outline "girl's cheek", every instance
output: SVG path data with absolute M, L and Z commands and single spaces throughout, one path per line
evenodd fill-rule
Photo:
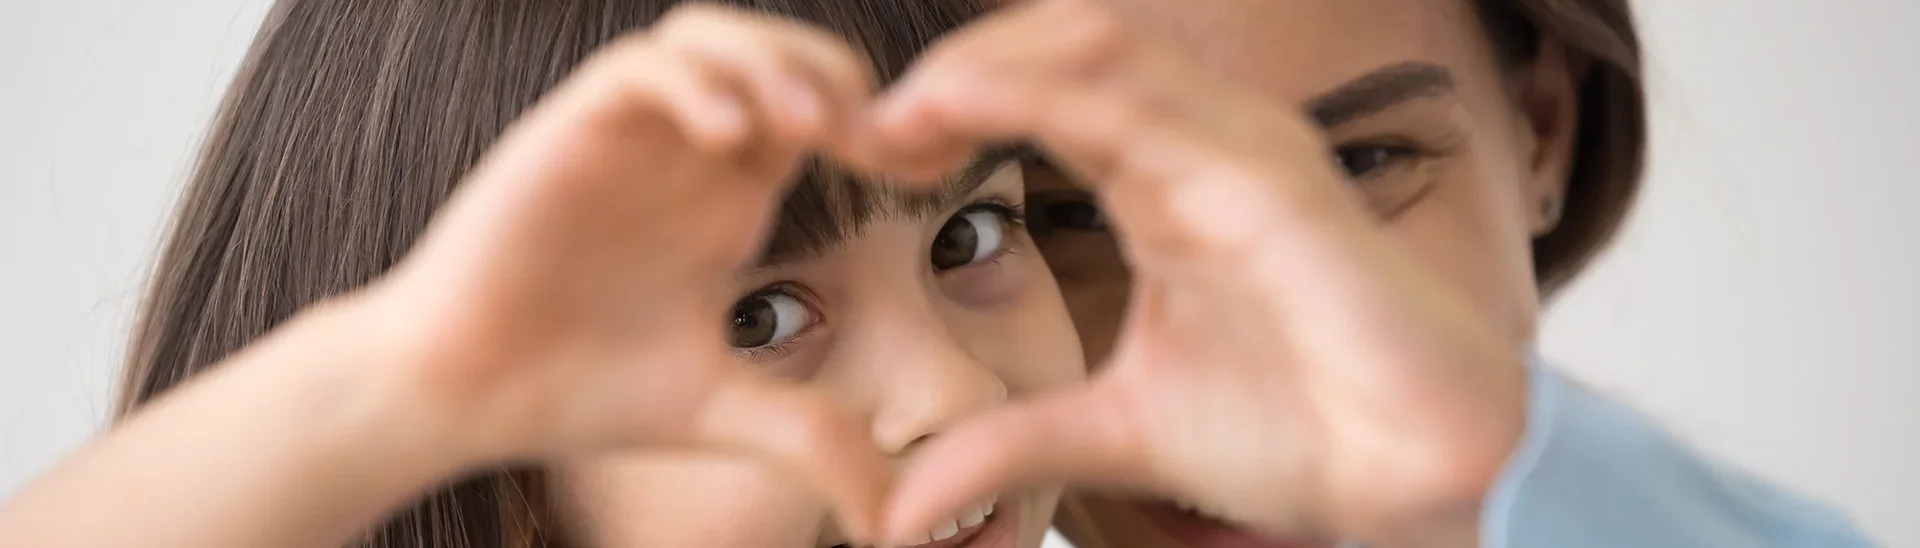
M 1045 266 L 1028 243 L 1024 248 L 1017 248 L 987 264 L 980 264 L 944 274 L 947 278 L 942 281 L 942 287 L 948 298 L 965 307 L 977 310 L 998 310 L 1021 305 L 1027 297 L 1028 289 L 1037 275 L 1046 275 Z

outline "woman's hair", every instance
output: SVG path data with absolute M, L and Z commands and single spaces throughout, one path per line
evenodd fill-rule
M 218 362 L 317 300 L 352 291 L 385 272 L 404 256 L 464 174 L 513 120 L 595 49 L 625 32 L 650 25 L 681 1 L 670 0 L 279 0 L 268 15 L 226 97 L 183 196 L 135 327 L 117 411 L 121 416 Z M 440 548 L 565 545 L 541 501 L 545 488 L 537 470 L 485 471 L 428 494 L 365 535 L 362 546 Z M 723 3 L 811 22 L 841 34 L 869 57 L 883 81 L 896 77 L 929 42 L 982 11 L 969 0 L 730 0 Z M 854 231 L 871 210 L 868 192 L 814 160 L 786 204 L 775 238 L 790 246 L 816 245 Z
M 1568 54 L 1587 70 L 1580 84 L 1579 129 L 1574 148 L 1574 159 L 1558 226 L 1533 242 L 1534 271 L 1544 294 L 1551 295 L 1577 275 L 1617 232 L 1633 203 L 1640 185 L 1645 152 L 1646 124 L 1641 67 L 1641 50 L 1628 0 L 1475 0 L 1482 22 L 1503 62 L 1511 69 L 1524 69 L 1538 54 L 1543 37 L 1564 43 Z

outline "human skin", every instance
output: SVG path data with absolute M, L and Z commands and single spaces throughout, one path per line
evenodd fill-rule
M 0 510 L 0 536 L 31 545 L 332 545 L 406 496 L 464 469 L 510 460 L 559 460 L 644 445 L 755 454 L 804 472 L 792 476 L 823 492 L 859 537 L 865 508 L 877 506 L 886 465 L 866 426 L 829 403 L 831 396 L 750 376 L 694 319 L 739 299 L 734 270 L 751 254 L 785 167 L 810 145 L 873 162 L 827 119 L 865 95 L 846 63 L 813 57 L 817 44 L 794 46 L 826 100 L 812 108 L 780 108 L 779 75 L 726 74 L 769 125 L 754 126 L 681 80 L 638 77 L 663 74 L 659 52 L 637 41 L 614 47 L 533 111 L 477 170 L 421 245 L 387 280 L 307 313 L 223 367 L 149 407 Z M 989 141 L 1012 136 L 1036 137 L 1095 189 L 1122 233 L 1135 299 L 1094 386 L 982 414 L 934 437 L 906 463 L 888 533 L 907 536 L 987 493 L 1042 478 L 1132 488 L 1190 500 L 1269 536 L 1352 536 L 1384 545 L 1413 538 L 1469 541 L 1471 512 L 1520 428 L 1519 323 L 1503 323 L 1499 299 L 1484 299 L 1450 270 L 1371 215 L 1372 176 L 1350 182 L 1325 160 L 1329 132 L 1242 83 L 1177 56 L 1081 1 L 1048 0 L 952 42 L 882 105 L 884 142 L 958 163 Z M 1557 192 L 1555 132 L 1571 133 L 1571 102 L 1555 102 L 1553 77 L 1520 81 L 1509 125 L 1465 99 L 1446 115 L 1470 117 L 1471 138 L 1507 130 L 1518 151 L 1427 149 L 1394 167 L 1480 165 L 1513 171 L 1520 191 L 1475 184 L 1460 199 L 1485 207 L 1464 226 L 1509 237 L 1523 258 L 1525 238 L 1552 225 L 1530 199 Z M 262 432 L 235 444 L 179 444 L 179 438 L 228 435 Z M 659 185 L 622 185 L 635 172 L 657 173 Z M 1448 76 L 1454 96 L 1479 85 L 1465 76 Z M 650 157 L 631 152 L 671 147 L 688 153 Z M 185 493 L 200 501 L 190 505 L 152 504 Z M 1433 201 L 1442 188 L 1429 186 L 1409 204 Z M 745 147 L 761 131 L 779 147 Z M 89 519 L 113 516 L 115 527 L 82 527 Z M 1355 154 L 1347 171 L 1384 158 Z M 1189 435 L 1203 423 L 1227 427 Z
M 958 418 L 1041 387 L 1073 383 L 1085 374 L 1068 316 L 1037 252 L 1017 224 L 1023 176 L 1009 164 L 944 192 L 930 206 L 886 216 L 877 229 L 821 256 L 783 262 L 760 256 L 786 185 L 808 151 L 838 152 L 857 145 L 853 120 L 871 98 L 875 76 L 843 39 L 811 27 L 739 11 L 693 5 L 599 50 L 514 124 L 466 178 L 404 261 L 367 286 L 308 308 L 260 340 L 145 406 L 0 507 L 0 544 L 30 546 L 338 546 L 412 496 L 474 470 L 533 461 L 594 487 L 559 491 L 581 538 L 622 541 L 625 505 L 658 494 L 683 503 L 677 510 L 737 510 L 687 490 L 747 478 L 756 506 L 806 502 L 736 522 L 714 541 L 766 530 L 807 543 L 832 542 L 822 527 L 834 507 L 840 538 L 867 537 L 893 465 Z M 1011 524 L 993 546 L 1035 545 L 1050 523 L 1058 486 L 1010 490 L 991 523 Z M 754 471 L 674 461 L 685 454 L 724 463 L 752 459 Z M 697 534 L 707 522 L 682 512 L 674 529 Z M 690 477 L 644 482 L 661 469 Z
M 1017 4 L 935 49 L 892 95 L 899 138 L 920 134 L 924 155 L 959 154 L 969 143 L 1032 137 L 1055 155 L 1055 175 L 1038 168 L 1029 178 L 1036 236 L 1060 281 L 1099 379 L 1089 388 L 987 416 L 938 441 L 921 467 L 945 474 L 903 474 L 890 523 L 904 524 L 964 493 L 1004 483 L 1067 478 L 1087 488 L 1068 496 L 1059 525 L 1080 546 L 1326 545 L 1344 537 L 1381 546 L 1473 546 L 1480 503 L 1524 426 L 1524 353 L 1533 336 L 1538 297 L 1530 270 L 1529 240 L 1552 229 L 1577 123 L 1574 70 L 1554 43 L 1526 71 L 1503 72 L 1466 1 L 1087 2 L 1066 0 Z M 1172 512 L 1166 499 L 1182 499 L 1205 512 Z M 1106 208 L 1104 222 L 1085 214 L 1088 199 Z M 1065 226 L 1047 227 L 1049 211 Z

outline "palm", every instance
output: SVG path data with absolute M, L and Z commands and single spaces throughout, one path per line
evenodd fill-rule
M 683 413 L 695 407 L 675 395 L 699 393 L 685 388 L 723 362 L 718 320 L 727 303 L 724 280 L 757 240 L 780 173 L 725 173 L 683 158 L 698 158 L 677 144 L 671 129 L 662 124 L 631 129 L 582 126 L 518 128 L 474 175 L 413 258 L 402 269 L 411 307 L 423 312 L 421 344 L 453 353 L 431 361 L 449 368 L 443 380 L 477 395 L 499 392 L 506 405 L 483 404 L 509 430 L 520 428 L 544 438 L 533 445 L 558 450 L 658 439 L 689 423 Z M 553 399 L 524 396 L 527 387 L 553 387 Z M 711 326 L 688 318 L 715 317 Z
M 1297 113 L 1200 72 L 1176 50 L 1129 31 L 1125 22 L 1094 1 L 1031 2 L 936 49 L 896 92 L 901 109 L 896 131 L 943 134 L 958 144 L 1031 137 L 1098 190 L 1103 208 L 1113 220 L 1135 280 L 1134 303 L 1104 376 L 1092 388 L 982 417 L 935 440 L 897 490 L 895 524 L 906 525 L 1001 485 L 1055 479 L 1148 489 L 1194 502 L 1236 519 L 1288 532 L 1366 531 L 1428 501 L 1483 490 L 1511 446 L 1518 405 L 1514 354 L 1461 299 L 1424 272 L 1378 228 L 1326 157 L 1327 144 L 1317 128 Z
M 1475 331 L 1478 325 L 1427 280 L 1387 264 L 1365 264 L 1372 253 L 1341 253 L 1318 257 L 1293 256 L 1293 272 L 1264 272 L 1244 265 L 1222 264 L 1211 271 L 1246 273 L 1164 281 L 1142 276 L 1134 310 L 1115 350 L 1109 379 L 1132 412 L 1094 414 L 1134 421 L 1155 489 L 1172 493 L 1232 519 L 1292 532 L 1351 529 L 1379 509 L 1405 507 L 1483 487 L 1493 469 L 1463 469 L 1501 460 L 1503 455 L 1467 454 L 1485 447 L 1500 452 L 1504 426 L 1474 422 L 1510 402 L 1506 395 L 1475 388 L 1489 384 L 1478 376 L 1501 366 L 1506 356 L 1493 334 Z M 1303 280 L 1298 286 L 1316 288 L 1314 295 L 1271 291 L 1259 278 Z M 1335 272 L 1372 272 L 1383 276 L 1374 280 L 1333 279 Z
M 863 101 L 873 77 L 842 39 L 789 21 L 693 4 L 673 12 L 648 31 L 618 41 L 587 61 L 512 127 L 471 172 L 413 252 L 363 299 L 386 332 L 380 335 L 409 356 L 409 374 L 475 435 L 479 460 L 572 457 L 640 446 L 753 453 L 794 471 L 844 510 L 842 526 L 855 533 L 871 528 L 860 521 L 882 494 L 886 463 L 859 424 L 844 415 L 821 393 L 763 378 L 740 365 L 721 338 L 733 277 L 759 249 L 791 171 L 808 150 L 831 148 L 829 135 L 846 125 L 844 106 Z M 797 109 L 781 91 L 803 89 L 817 103 Z M 738 54 L 719 59 L 693 51 L 729 51 Z
M 1136 293 L 1135 306 L 1102 383 L 1111 383 L 1125 412 L 1095 413 L 1136 424 L 1151 488 L 1162 492 L 1198 494 L 1187 500 L 1243 521 L 1254 521 L 1308 503 L 1302 496 L 1320 491 L 1310 484 L 1313 458 L 1307 450 L 1319 444 L 1308 437 L 1318 431 L 1284 364 L 1290 357 L 1271 335 L 1276 325 L 1254 319 L 1259 315 L 1225 315 L 1206 292 L 1146 280 Z

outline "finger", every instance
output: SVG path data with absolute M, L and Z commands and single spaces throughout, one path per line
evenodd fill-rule
M 1103 205 L 1115 220 L 1114 226 L 1129 260 L 1137 263 L 1163 257 L 1208 255 L 1211 249 L 1228 247 L 1220 242 L 1204 247 L 1199 235 L 1217 232 L 1240 234 L 1239 224 L 1221 225 L 1223 220 L 1244 218 L 1203 216 L 1192 219 L 1204 226 L 1188 228 L 1184 219 L 1172 215 L 1195 208 L 1173 209 L 1175 196 L 1200 194 L 1209 205 L 1220 196 L 1181 186 L 1202 179 L 1214 186 L 1228 181 L 1207 173 L 1221 170 L 1222 159 L 1191 137 L 1182 120 L 1164 115 L 1129 94 L 1107 88 L 1049 81 L 984 80 L 932 83 L 907 104 L 913 111 L 904 123 L 916 133 L 941 135 L 941 141 L 979 143 L 1029 139 L 1039 142 L 1061 166 L 1077 175 L 1074 179 L 1099 188 Z M 1245 210 L 1247 202 L 1228 204 Z
M 801 75 L 811 80 L 822 89 L 827 90 L 828 104 L 834 115 L 829 118 L 830 128 L 843 130 L 851 117 L 865 109 L 875 90 L 877 78 L 871 63 L 855 51 L 845 39 L 818 28 L 780 20 L 776 24 L 788 31 L 776 34 L 776 38 L 788 44 L 783 49 L 796 59 Z
M 775 17 L 710 7 L 688 7 L 671 17 L 660 33 L 663 41 L 723 69 L 745 92 L 755 98 L 759 113 L 781 139 L 809 144 L 845 126 L 844 120 L 871 92 L 871 76 L 846 43 L 820 29 Z
M 971 131 L 963 125 L 942 126 L 940 113 L 921 104 L 913 104 L 909 115 L 894 122 L 894 128 L 875 132 L 865 144 L 868 149 L 876 151 L 883 162 L 866 168 L 892 175 L 912 184 L 933 185 L 967 165 L 984 147 L 995 142 L 990 137 L 1018 132 L 993 132 Z M 991 100 L 982 96 L 973 96 L 970 100 Z
M 1149 471 L 1132 427 L 1135 423 L 1124 418 L 1132 411 L 1104 383 L 1002 408 L 973 418 L 931 440 L 900 473 L 885 515 L 885 539 L 903 545 L 928 529 L 936 519 L 952 515 L 962 506 L 1014 488 L 1060 482 L 1142 488 Z
M 576 86 L 584 91 L 585 115 L 594 119 L 613 121 L 630 120 L 635 115 L 665 119 L 697 150 L 720 153 L 732 150 L 748 139 L 751 121 L 741 98 L 710 72 L 702 69 L 683 56 L 673 55 L 637 39 L 612 48 L 584 68 Z
M 784 148 L 816 141 L 824 136 L 828 119 L 827 104 L 824 94 L 807 78 L 801 75 L 780 53 L 738 43 L 721 45 L 702 42 L 680 46 L 684 51 L 712 69 L 717 77 L 748 98 L 753 117 L 766 125 L 768 136 Z
M 766 126 L 771 138 L 784 142 L 809 139 L 818 132 L 825 118 L 822 94 L 789 68 L 790 63 L 770 35 L 773 31 L 761 22 L 761 17 L 736 10 L 693 4 L 676 10 L 657 25 L 654 38 L 662 48 L 691 58 L 745 98 L 753 117 Z
M 819 89 L 827 90 L 827 114 L 823 137 L 813 144 L 820 151 L 842 165 L 871 173 L 879 173 L 881 169 L 879 149 L 869 140 L 863 139 L 859 121 L 864 118 L 877 86 L 877 76 L 872 65 L 863 55 L 857 54 L 843 38 L 811 27 L 788 23 L 799 30 L 782 34 L 778 37 L 791 45 L 785 50 L 795 58 L 800 76 L 810 81 Z
M 1098 188 L 1133 265 L 1144 269 L 1189 267 L 1188 272 L 1224 274 L 1244 272 L 1218 260 L 1243 261 L 1260 257 L 1248 251 L 1261 246 L 1298 247 L 1316 242 L 1280 242 L 1279 237 L 1322 238 L 1326 228 L 1352 229 L 1366 224 L 1368 217 L 1326 159 L 1326 144 L 1298 115 L 1224 86 L 1177 83 L 1175 78 L 1128 77 L 1115 80 L 1077 80 L 1028 71 L 1002 72 L 983 77 L 980 70 L 956 63 L 955 68 L 933 67 L 883 100 L 884 123 L 879 132 L 907 145 L 928 148 L 1022 139 L 1035 140 L 1079 180 Z M 1177 71 L 1141 69 L 1144 75 Z M 921 136 L 922 141 L 914 144 L 908 135 Z
M 908 113 L 897 131 L 925 137 L 912 154 L 919 156 L 938 156 L 982 144 L 1031 140 L 1039 143 L 1083 180 L 1106 184 L 1115 172 L 1115 164 L 1158 138 L 1167 129 L 1154 111 L 1142 105 L 1123 90 L 1051 79 L 964 79 L 957 76 L 945 81 L 929 77 L 923 91 L 915 91 L 899 103 Z
M 882 98 L 864 127 L 875 150 L 884 150 L 885 172 L 911 174 L 918 180 L 953 171 L 984 146 L 996 143 L 976 133 L 948 131 L 923 109 L 922 93 L 942 90 L 988 102 L 986 93 L 993 90 L 967 84 L 988 80 L 1019 82 L 1022 86 L 1037 80 L 1065 78 L 1085 72 L 1083 65 L 1097 65 L 1084 56 L 1104 19 L 1097 14 L 1085 14 L 1083 1 L 1048 0 L 1011 5 L 949 35 L 920 57 L 912 69 Z
M 890 182 L 923 189 L 936 189 L 977 160 L 986 142 L 957 143 L 937 149 L 922 149 L 909 152 L 890 149 L 887 145 L 868 141 L 866 145 L 858 145 L 865 151 L 857 167 L 883 176 Z
M 786 469 L 832 503 L 841 526 L 848 535 L 862 540 L 874 538 L 876 513 L 884 499 L 890 478 L 890 464 L 858 423 L 817 392 L 744 373 L 722 382 L 708 397 L 702 408 L 696 435 L 703 444 L 747 452 Z
M 1035 140 L 1086 179 L 1103 179 L 1123 143 L 1142 132 L 1158 129 L 1167 92 L 1158 88 L 1181 85 L 1176 79 L 1153 73 L 1153 58 L 1142 53 L 1151 42 L 1135 33 L 1114 11 L 1085 0 L 1044 0 L 1005 10 L 937 45 L 877 106 L 873 127 L 897 157 L 947 159 L 953 151 L 975 148 L 987 143 Z

